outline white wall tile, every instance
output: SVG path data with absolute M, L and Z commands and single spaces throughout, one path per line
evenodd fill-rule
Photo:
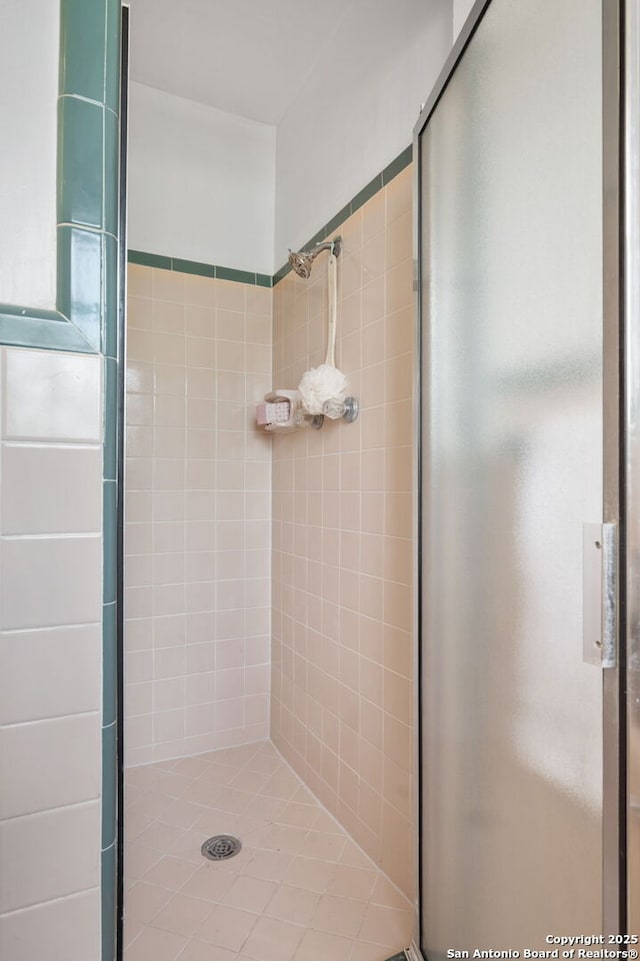
M 2 540 L 0 547 L 1 602 L 0 628 L 7 630 L 21 628 L 54 626 L 66 624 L 95 622 L 101 618 L 102 586 L 101 582 L 102 560 L 101 536 L 61 538 L 48 537 L 40 538 L 32 537 Z
M 102 434 L 102 358 L 94 355 L 67 354 L 62 352 L 14 348 L 4 350 L 3 405 L 3 438 L 8 439 L 83 442 L 100 442 Z
M 101 627 L 97 624 L 91 626 L 55 628 L 44 630 L 0 634 L 0 723 L 7 724 L 99 710 L 101 703 Z
M 101 507 L 102 454 L 100 448 L 71 448 L 5 444 L 2 450 L 2 483 L 0 487 L 1 509 L 0 530 L 2 534 L 24 534 L 67 533 L 100 531 L 102 522 Z
M 101 785 L 101 738 L 100 715 L 95 713 L 8 726 L 0 729 L 0 818 L 12 818 L 53 808 L 99 798 Z
M 0 822 L 0 913 L 7 912 L 98 886 L 100 873 L 100 801 L 92 801 L 87 803 Z
M 97 933 L 100 929 L 101 917 L 100 889 L 95 888 L 80 894 L 45 903 L 23 910 L 0 916 L 0 957 L 9 961 L 82 961 L 100 961 L 100 942 Z

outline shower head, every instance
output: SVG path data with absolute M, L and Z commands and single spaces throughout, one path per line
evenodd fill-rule
M 288 262 L 297 275 L 304 279 L 308 279 L 311 273 L 312 266 L 313 262 L 320 252 L 329 249 L 333 255 L 338 256 L 340 252 L 342 240 L 339 236 L 331 241 L 317 244 L 309 251 L 289 252 Z

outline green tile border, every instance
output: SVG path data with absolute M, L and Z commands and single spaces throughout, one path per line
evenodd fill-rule
M 407 148 L 400 153 L 382 172 L 383 184 L 385 186 L 412 162 L 413 147 L 411 143 Z
M 93 346 L 89 344 L 83 334 L 60 313 L 52 311 L 40 311 L 0 304 L 0 344 L 6 345 L 78 352 L 95 353 Z
M 103 238 L 100 232 L 74 226 L 60 225 L 57 230 L 58 260 L 57 282 L 58 288 L 58 304 L 64 315 L 84 337 L 94 352 L 100 352 L 102 344 L 102 284 Z
M 115 721 L 102 729 L 102 841 L 101 850 L 104 851 L 113 845 L 116 840 L 117 773 L 116 762 L 117 740 L 117 725 Z
M 117 856 L 116 843 L 101 852 L 101 886 L 103 894 L 102 899 L 102 961 L 112 961 L 116 956 L 116 936 L 117 918 L 116 899 L 117 877 Z
M 60 55 L 60 71 L 59 84 L 60 94 L 80 94 L 87 99 L 102 102 L 104 94 L 104 67 L 103 58 L 94 54 L 105 49 L 105 16 L 103 3 L 87 3 L 87 0 L 63 0 L 61 7 L 61 21 L 60 44 L 64 56 Z
M 273 276 L 187 260 L 130 249 L 128 253 L 128 263 L 220 279 L 266 287 L 274 287 L 292 270 L 287 262 Z M 361 207 L 409 165 L 412 160 L 412 146 L 410 143 L 400 154 L 363 188 L 300 249 L 308 249 L 338 228 L 344 221 Z
M 172 270 L 194 275 L 198 275 L 213 278 L 215 275 L 215 267 L 212 265 L 204 264 L 187 260 L 171 258 L 171 268 Z
M 145 266 L 169 270 L 173 270 L 172 259 L 164 256 L 151 254 L 130 249 L 128 252 L 128 262 Z M 183 261 L 182 263 L 187 263 Z
M 227 267 L 160 255 L 129 249 L 127 258 L 129 263 L 206 277 L 212 279 L 221 279 L 258 286 L 272 287 L 272 279 L 270 275 L 236 269 Z
M 120 0 L 61 0 L 57 138 L 57 237 L 56 310 L 40 311 L 29 305 L 0 305 L 0 343 L 6 345 L 94 353 L 103 350 L 102 311 L 100 285 L 94 286 L 96 275 L 101 275 L 104 250 L 100 241 L 110 231 L 115 240 L 116 227 L 113 222 L 114 199 L 117 195 L 117 145 L 114 141 L 118 104 L 115 94 L 119 87 Z M 87 236 L 89 230 L 95 233 L 94 239 Z
M 117 446 L 118 412 L 118 363 L 114 358 L 108 357 L 104 360 L 105 416 L 105 431 L 103 457 L 103 480 L 116 482 L 117 478 L 118 458 Z
M 117 528 L 117 480 L 104 479 L 103 484 L 103 604 L 108 605 L 117 601 L 116 583 L 117 579 L 117 544 L 116 540 Z
M 58 99 L 58 123 L 57 146 L 58 153 L 57 176 L 57 224 L 79 224 L 99 230 L 103 227 L 103 193 L 102 189 L 104 145 L 104 111 L 102 105 L 64 93 Z
M 103 725 L 108 728 L 117 721 L 117 652 L 116 648 L 117 642 L 117 602 L 103 605 L 103 675 L 102 679 L 103 695 Z

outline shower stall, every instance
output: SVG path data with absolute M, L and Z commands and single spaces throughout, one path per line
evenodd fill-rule
M 378 175 L 376 188 L 356 197 L 273 276 L 134 249 L 129 251 L 126 371 L 126 454 L 124 558 L 124 960 L 177 957 L 182 961 L 307 961 L 332 954 L 358 961 L 386 961 L 409 943 L 415 924 L 416 827 L 414 818 L 412 614 L 414 535 L 412 181 L 407 149 Z M 130 205 L 134 211 L 148 171 L 136 152 L 136 135 L 156 97 L 132 84 Z M 305 406 L 300 423 L 269 421 L 271 401 L 299 394 Z

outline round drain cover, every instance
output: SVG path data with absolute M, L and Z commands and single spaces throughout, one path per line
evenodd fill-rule
M 206 840 L 201 847 L 201 852 L 203 856 L 211 860 L 226 860 L 238 854 L 241 849 L 241 842 L 238 838 L 228 835 L 217 835 Z

